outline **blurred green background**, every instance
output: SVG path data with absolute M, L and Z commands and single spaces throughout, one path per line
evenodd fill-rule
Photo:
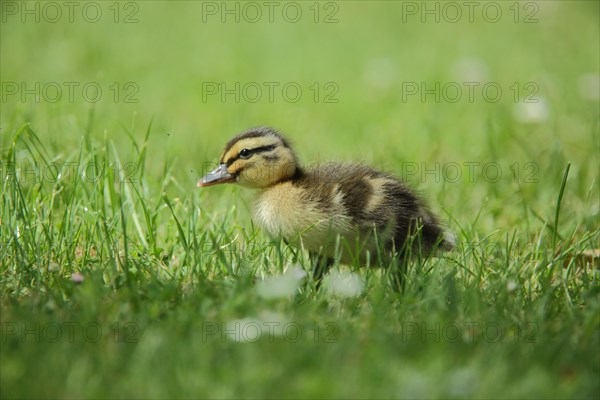
M 57 149 L 78 145 L 93 109 L 93 136 L 126 139 L 122 126 L 130 128 L 134 119 L 140 135 L 153 116 L 155 122 L 148 153 L 149 171 L 160 172 L 165 157 L 177 158 L 176 176 L 189 188 L 202 172 L 202 163 L 214 161 L 230 136 L 253 125 L 272 125 L 290 136 L 303 160 L 360 159 L 397 171 L 401 162 L 427 163 L 428 168 L 459 162 L 463 177 L 470 173 L 464 162 L 480 163 L 473 178 L 481 180 L 483 162 L 499 162 L 503 179 L 512 180 L 511 165 L 520 162 L 521 175 L 533 172 L 523 170 L 528 162 L 537 163 L 537 180 L 546 174 L 561 175 L 565 160 L 573 160 L 581 196 L 585 196 L 597 165 L 598 2 L 481 2 L 473 5 L 438 2 L 299 2 L 292 5 L 235 2 L 157 2 L 77 3 L 72 9 L 33 2 L 4 2 L 1 45 L 3 93 L 1 127 L 3 147 L 12 139 L 11 131 L 26 121 Z M 461 201 L 449 191 L 443 206 L 460 213 L 477 205 L 482 200 L 476 190 L 471 194 L 478 202 Z M 423 179 L 424 167 L 409 177 L 415 184 L 431 182 L 434 192 L 442 179 Z M 531 118 L 519 119 L 519 107 L 533 107 Z M 61 89 L 60 100 L 54 102 L 57 84 Z M 542 105 L 521 102 L 540 99 Z M 284 85 L 293 85 L 287 98 Z M 39 101 L 25 90 L 38 92 Z M 492 83 L 489 96 L 483 85 Z M 71 97 L 68 84 L 75 85 Z M 297 86 L 303 93 L 294 96 Z M 97 86 L 103 93 L 95 97 Z
M 252 126 L 269 125 L 287 134 L 305 163 L 350 160 L 366 162 L 397 174 L 419 190 L 464 242 L 489 238 L 508 250 L 512 242 L 548 244 L 565 166 L 572 162 L 560 213 L 561 257 L 566 257 L 573 248 L 598 248 L 599 189 L 600 3 L 595 1 L 404 2 L 400 1 L 276 2 L 125 1 L 71 2 L 1 2 L 0 38 L 0 147 L 4 158 L 15 145 L 17 162 L 32 157 L 16 134 L 25 123 L 38 135 L 51 161 L 75 160 L 88 139 L 108 155 L 112 142 L 122 164 L 139 160 L 133 141 L 141 144 L 151 121 L 141 199 L 155 207 L 162 246 L 182 255 L 176 225 L 160 196 L 165 191 L 186 229 L 197 206 L 201 208 L 194 229 L 217 234 L 219 225 L 250 226 L 248 211 L 253 192 L 226 186 L 199 192 L 195 182 L 216 160 L 229 137 Z M 190 293 L 188 272 L 173 267 L 174 281 L 158 284 L 139 278 L 140 301 L 133 302 L 135 288 L 117 289 L 119 281 L 103 258 L 104 276 L 91 274 L 80 288 L 53 278 L 31 278 L 21 295 L 14 290 L 15 268 L 10 262 L 2 263 L 3 322 L 99 319 L 137 321 L 143 329 L 139 346 L 116 343 L 44 346 L 3 340 L 2 394 L 8 397 L 157 397 L 180 396 L 233 397 L 334 397 L 347 396 L 432 397 L 499 396 L 593 397 L 598 395 L 599 291 L 597 269 L 569 281 L 506 290 L 508 275 L 521 285 L 547 266 L 553 250 L 529 254 L 508 251 L 507 259 L 464 261 L 457 252 L 455 264 L 445 264 L 401 300 L 371 294 L 345 302 L 303 294 L 299 300 L 273 304 L 256 298 L 252 284 L 224 273 Z M 337 322 L 342 341 L 329 347 L 313 342 L 247 344 L 197 341 L 200 321 L 245 318 L 272 309 L 296 321 Z M 404 321 L 514 321 L 539 327 L 539 342 L 529 347 L 520 342 L 447 344 L 397 340 Z M 53 206 L 61 216 L 60 191 L 46 191 L 24 181 L 29 206 L 45 219 Z M 76 209 L 87 207 L 88 196 L 74 190 Z M 11 238 L 7 201 L 2 218 L 5 238 Z M 65 277 L 87 266 L 64 265 Z M 3 159 L 3 178 L 10 161 Z

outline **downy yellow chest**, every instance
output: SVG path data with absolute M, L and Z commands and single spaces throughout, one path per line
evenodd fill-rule
M 351 219 L 345 212 L 341 204 L 340 195 L 333 186 L 330 193 L 326 198 L 313 196 L 303 188 L 295 185 L 291 182 L 284 182 L 264 190 L 256 199 L 254 214 L 256 222 L 268 233 L 273 236 L 280 236 L 292 243 L 301 242 L 304 247 L 310 250 L 317 250 L 322 246 L 334 240 L 336 235 L 349 234 L 351 229 Z

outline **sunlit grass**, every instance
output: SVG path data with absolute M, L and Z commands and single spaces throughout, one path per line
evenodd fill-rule
M 168 196 L 165 191 L 174 179 L 168 166 L 152 188 L 142 168 L 129 176 L 111 167 L 128 159 L 143 160 L 151 125 L 130 137 L 130 150 L 118 151 L 109 139 L 99 143 L 85 136 L 80 148 L 59 156 L 49 153 L 30 126 L 23 126 L 2 158 L 19 167 L 9 169 L 3 180 L 2 228 L 3 354 L 3 381 L 9 383 L 7 393 L 47 395 L 55 393 L 114 395 L 116 390 L 127 395 L 170 395 L 200 392 L 231 395 L 247 390 L 266 396 L 274 378 L 254 374 L 248 362 L 265 351 L 278 357 L 278 368 L 298 368 L 300 372 L 287 374 L 302 393 L 328 395 L 383 395 L 400 380 L 405 382 L 396 393 L 441 395 L 486 395 L 501 389 L 506 381 L 519 383 L 505 394 L 585 395 L 596 391 L 597 354 L 589 359 L 589 351 L 597 345 L 598 278 L 596 261 L 588 262 L 580 255 L 598 242 L 598 230 L 582 232 L 580 220 L 559 224 L 562 199 L 568 188 L 568 165 L 561 181 L 555 181 L 555 212 L 528 232 L 501 228 L 484 236 L 451 214 L 452 225 L 460 239 L 456 250 L 441 258 L 411 262 L 401 294 L 391 289 L 384 270 L 344 266 L 332 272 L 319 292 L 294 269 L 311 271 L 306 255 L 258 232 L 229 198 L 224 201 L 232 206 L 201 206 L 210 195 L 196 192 L 184 198 Z M 195 379 L 193 385 L 141 384 L 161 365 L 169 366 L 176 382 L 194 369 L 213 376 Z M 13 386 L 23 368 L 46 379 L 46 392 Z M 63 385 L 44 364 L 32 363 L 34 354 L 81 375 Z M 23 179 L 23 166 L 37 162 L 52 167 L 45 179 Z M 61 157 L 88 166 L 85 173 L 68 171 L 57 162 Z M 118 366 L 120 387 L 104 388 L 105 374 Z M 356 385 L 331 385 L 330 379 L 341 374 L 355 374 Z M 62 327 L 64 338 L 48 344 L 51 324 Z M 226 389 L 212 383 L 218 378 L 235 381 L 239 387 Z M 203 358 L 218 359 L 229 353 L 227 360 L 208 367 Z M 265 279 L 279 282 L 275 292 L 269 294 Z M 103 331 L 97 342 L 89 329 L 88 324 Z M 230 376 L 229 368 L 239 363 L 247 366 Z M 434 389 L 427 388 L 434 375 L 442 377 Z M 73 327 L 73 343 L 66 338 L 66 326 Z M 463 367 L 453 368 L 457 356 Z M 310 358 L 299 356 L 305 352 L 314 353 Z

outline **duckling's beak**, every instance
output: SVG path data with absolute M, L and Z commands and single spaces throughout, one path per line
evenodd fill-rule
M 235 181 L 235 176 L 227 172 L 227 168 L 226 164 L 220 164 L 217 168 L 210 172 L 198 181 L 197 186 L 200 187 L 205 187 L 225 183 L 231 182 Z

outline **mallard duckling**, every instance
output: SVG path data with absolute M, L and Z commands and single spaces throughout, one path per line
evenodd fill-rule
M 399 180 L 388 174 L 363 165 L 344 163 L 331 163 L 309 169 L 302 168 L 288 141 L 275 130 L 264 126 L 248 130 L 232 138 L 226 145 L 219 161 L 219 166 L 201 179 L 198 183 L 199 188 L 225 183 L 234 182 L 242 186 L 260 189 L 254 211 L 254 217 L 259 226 L 272 236 L 282 237 L 287 243 L 307 249 L 315 262 L 313 273 L 316 280 L 320 279 L 333 262 L 337 248 L 341 253 L 341 261 L 350 264 L 357 260 L 363 263 L 373 260 L 378 249 L 383 249 L 390 253 L 406 254 L 408 249 L 413 253 L 429 254 L 434 248 L 451 249 L 454 243 L 452 235 L 444 230 L 419 197 L 410 190 Z

